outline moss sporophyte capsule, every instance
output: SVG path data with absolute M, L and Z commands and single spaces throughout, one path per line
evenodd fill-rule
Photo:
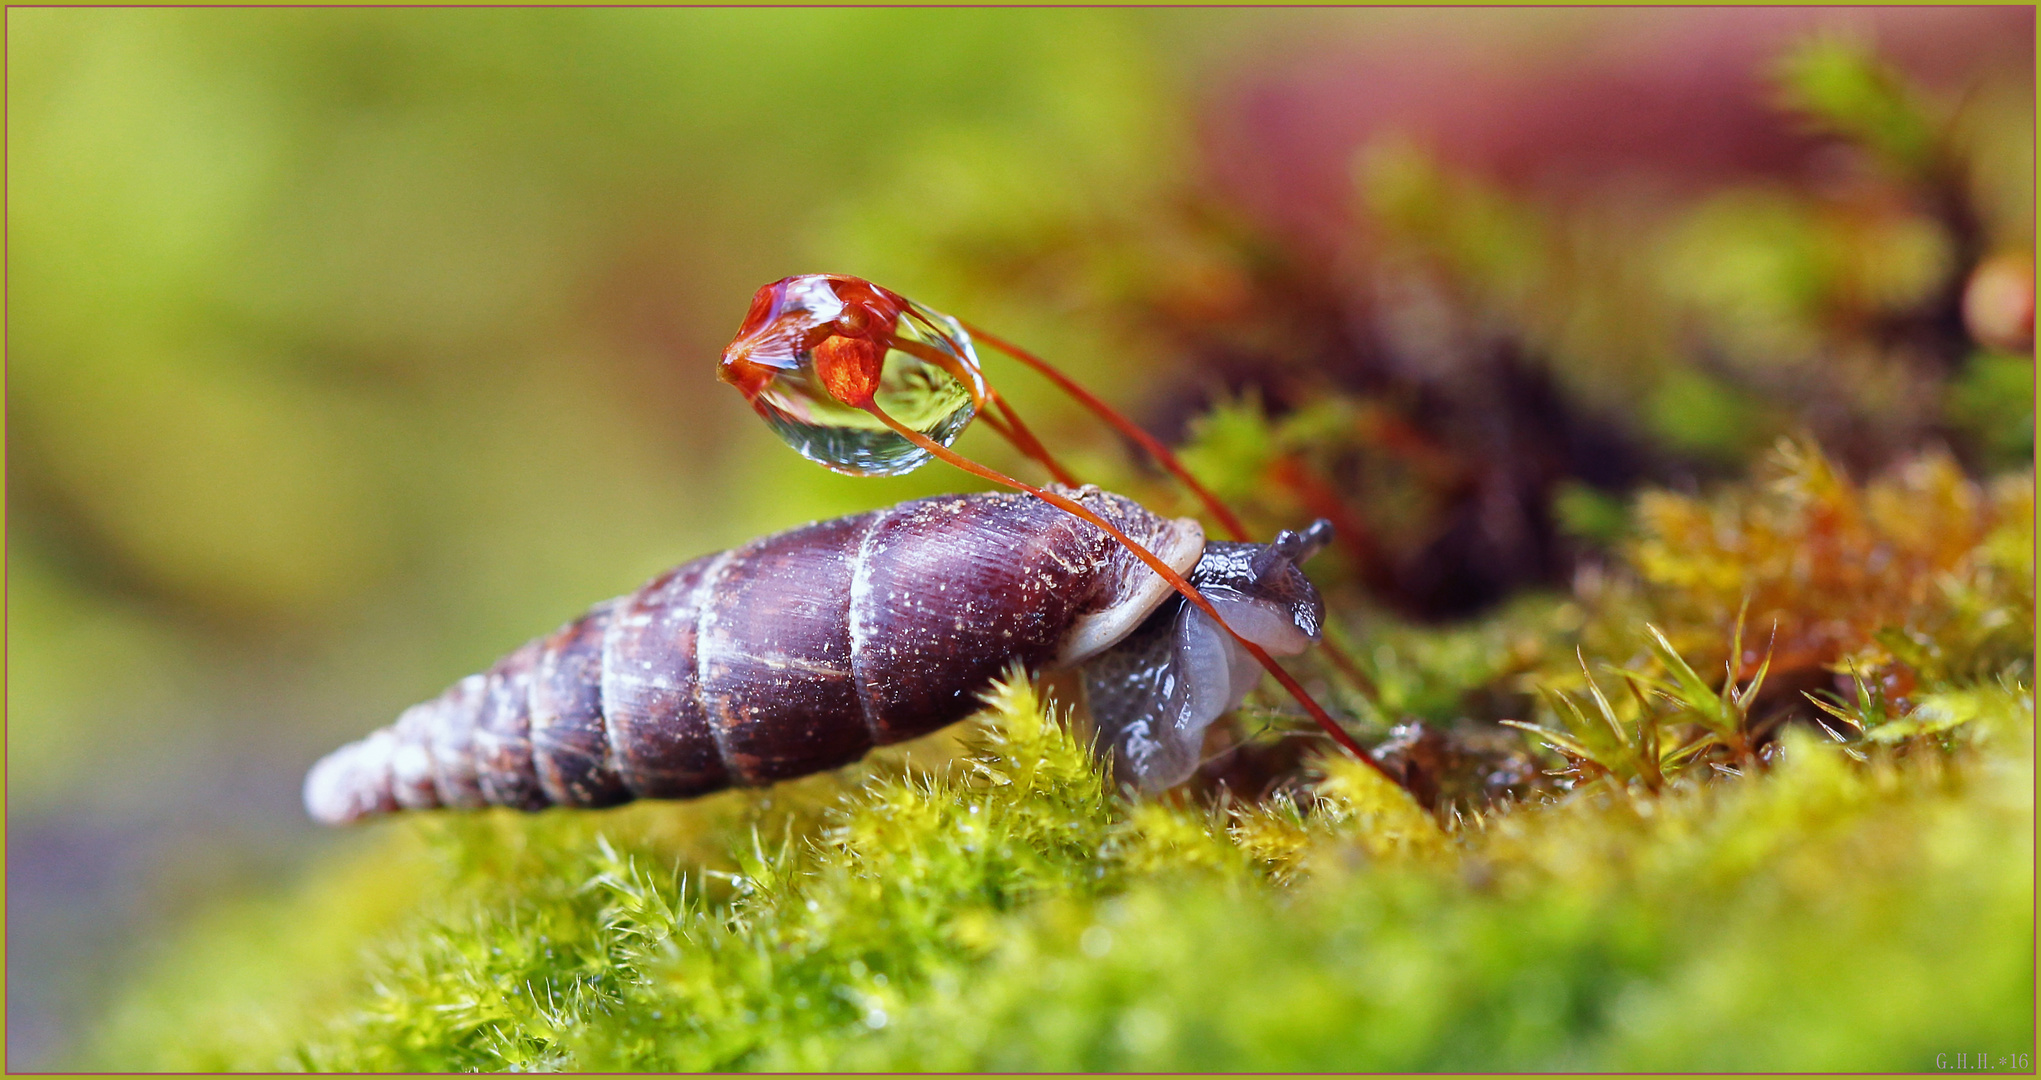
M 721 357 L 718 376 L 740 390 L 767 424 L 801 455 L 834 470 L 855 475 L 889 475 L 907 472 L 926 464 L 933 456 L 863 407 L 867 402 L 932 441 L 949 447 L 970 423 L 988 392 L 968 333 L 954 319 L 869 282 L 837 275 L 804 275 L 783 279 L 759 290 L 738 334 Z

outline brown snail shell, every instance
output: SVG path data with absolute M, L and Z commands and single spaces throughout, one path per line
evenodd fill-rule
M 314 819 L 336 825 L 395 810 L 494 805 L 533 810 L 552 805 L 601 807 L 639 798 L 687 798 L 735 786 L 763 785 L 844 765 L 876 747 L 913 738 L 970 716 L 984 687 L 1016 661 L 1032 669 L 1073 667 L 1115 645 L 1175 594 L 1165 582 L 1098 528 L 1030 496 L 996 493 L 931 498 L 797 528 L 684 564 L 511 653 L 489 669 L 404 712 L 395 723 L 326 756 L 307 774 L 304 803 Z M 1131 500 L 1089 487 L 1061 490 L 1154 552 L 1179 573 L 1190 573 L 1206 545 L 1194 519 L 1161 519 Z

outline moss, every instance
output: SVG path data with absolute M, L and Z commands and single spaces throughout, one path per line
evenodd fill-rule
M 2008 476 L 1990 485 L 1971 480 L 1943 453 L 1913 456 L 1866 484 L 1844 475 L 1813 444 L 1783 440 L 1759 470 L 1758 484 L 1728 489 L 1710 500 L 1656 491 L 1641 496 L 1637 510 L 1642 527 L 1630 555 L 1676 645 L 1719 659 L 1724 630 L 1746 605 L 1751 625 L 1769 631 L 1777 665 L 1786 670 L 1829 663 L 1888 627 L 1906 627 L 1959 648 L 1975 662 L 1969 678 L 2019 660 L 2031 651 L 2033 499 L 2032 476 Z
M 2027 1046 L 2032 973 L 2023 960 L 2029 915 L 2026 781 L 2020 768 L 1941 773 L 1860 770 L 1814 740 L 1796 739 L 1783 766 L 1761 783 L 1690 788 L 1648 803 L 1603 795 L 1508 818 L 1433 859 L 1377 860 L 1356 849 L 1362 833 L 1328 836 L 1312 880 L 1290 891 L 1232 890 L 1212 880 L 1147 880 L 1102 899 L 1046 905 L 972 977 L 880 1038 L 850 1048 L 843 1064 L 874 1068 L 1404 1070 L 1580 1068 L 1921 1069 L 1943 1045 Z
M 212 964 L 171 963 L 117 1024 L 107 1063 L 129 1068 L 530 1069 L 986 1069 L 1919 1068 L 1946 1047 L 2021 1047 L 2031 1043 L 2031 722 L 1935 759 L 1856 761 L 1796 729 L 1771 772 L 1743 782 L 1685 783 L 1654 799 L 1600 786 L 1449 834 L 1367 769 L 1329 761 L 1308 816 L 1285 802 L 1227 813 L 1112 797 L 1081 746 L 1050 721 L 1023 683 L 1008 689 L 950 771 L 877 776 L 816 816 L 819 793 L 725 801 L 720 809 L 415 822 L 379 838 L 384 853 L 243 925 L 203 930 L 192 947 Z M 361 960 L 336 964 L 330 944 L 362 929 L 361 898 L 398 890 L 408 905 Z M 726 860 L 685 861 L 675 840 L 705 816 L 741 840 Z M 295 948 L 287 926 L 329 945 Z
M 1654 493 L 1639 505 L 1629 563 L 1566 599 L 1528 600 L 1470 628 L 1367 624 L 1349 634 L 1380 690 L 1345 697 L 1446 716 L 1471 702 L 1520 700 L 1526 683 L 1549 691 L 1543 726 L 1562 775 L 1524 797 L 1429 811 L 1377 773 L 1343 757 L 1307 757 L 1305 778 L 1263 800 L 1124 797 L 1039 689 L 1016 675 L 996 688 L 982 717 L 930 747 L 759 792 L 593 813 L 420 815 L 371 830 L 292 895 L 238 905 L 197 926 L 130 990 L 104 1030 L 94 1065 L 118 1069 L 528 1070 L 973 1070 L 1924 1069 L 1942 1052 L 2016 1052 L 2033 1044 L 2031 479 L 1974 485 L 1933 457 L 1863 485 L 1839 475 L 1810 447 L 1787 447 L 1759 479 L 1703 498 Z M 1764 611 L 1780 626 L 1761 649 L 1736 631 Z M 1834 690 L 1777 685 L 1789 661 Z

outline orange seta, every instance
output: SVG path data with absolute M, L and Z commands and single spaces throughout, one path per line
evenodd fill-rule
M 959 322 L 969 334 L 1032 368 L 1054 383 L 1139 446 L 1195 494 L 1237 541 L 1247 541 L 1250 535 L 1242 522 L 1225 504 L 1193 477 L 1170 450 L 1123 414 L 1092 394 L 1045 360 L 972 324 Z

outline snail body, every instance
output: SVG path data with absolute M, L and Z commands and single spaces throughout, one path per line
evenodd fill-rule
M 1236 655 L 1223 676 L 1230 644 L 1199 628 L 1171 587 L 1098 528 L 1028 495 L 976 494 L 917 500 L 865 514 L 814 523 L 686 563 L 587 613 L 401 715 L 395 723 L 324 757 L 307 775 L 304 799 L 312 818 L 337 825 L 396 810 L 444 807 L 603 807 L 639 798 L 688 798 L 735 786 L 759 786 L 848 764 L 876 747 L 924 735 L 976 712 L 979 691 L 1016 661 L 1035 671 L 1100 664 L 1101 740 L 1125 755 L 1154 742 L 1198 737 L 1245 674 Z M 1060 489 L 1193 579 L 1204 562 L 1245 567 L 1239 552 L 1211 558 L 1196 520 L 1160 518 L 1131 500 L 1088 487 Z M 1316 637 L 1317 599 L 1290 559 L 1263 576 L 1280 593 L 1273 602 L 1237 608 L 1251 624 L 1259 610 L 1278 632 L 1263 646 L 1292 653 Z M 1146 789 L 1167 786 L 1189 775 L 1178 754 L 1133 765 L 1132 780 Z M 1205 674 L 1195 703 L 1184 694 L 1190 667 Z M 1211 549 L 1279 549 L 1278 545 L 1211 544 Z M 1112 655 L 1131 638 L 1140 656 Z

